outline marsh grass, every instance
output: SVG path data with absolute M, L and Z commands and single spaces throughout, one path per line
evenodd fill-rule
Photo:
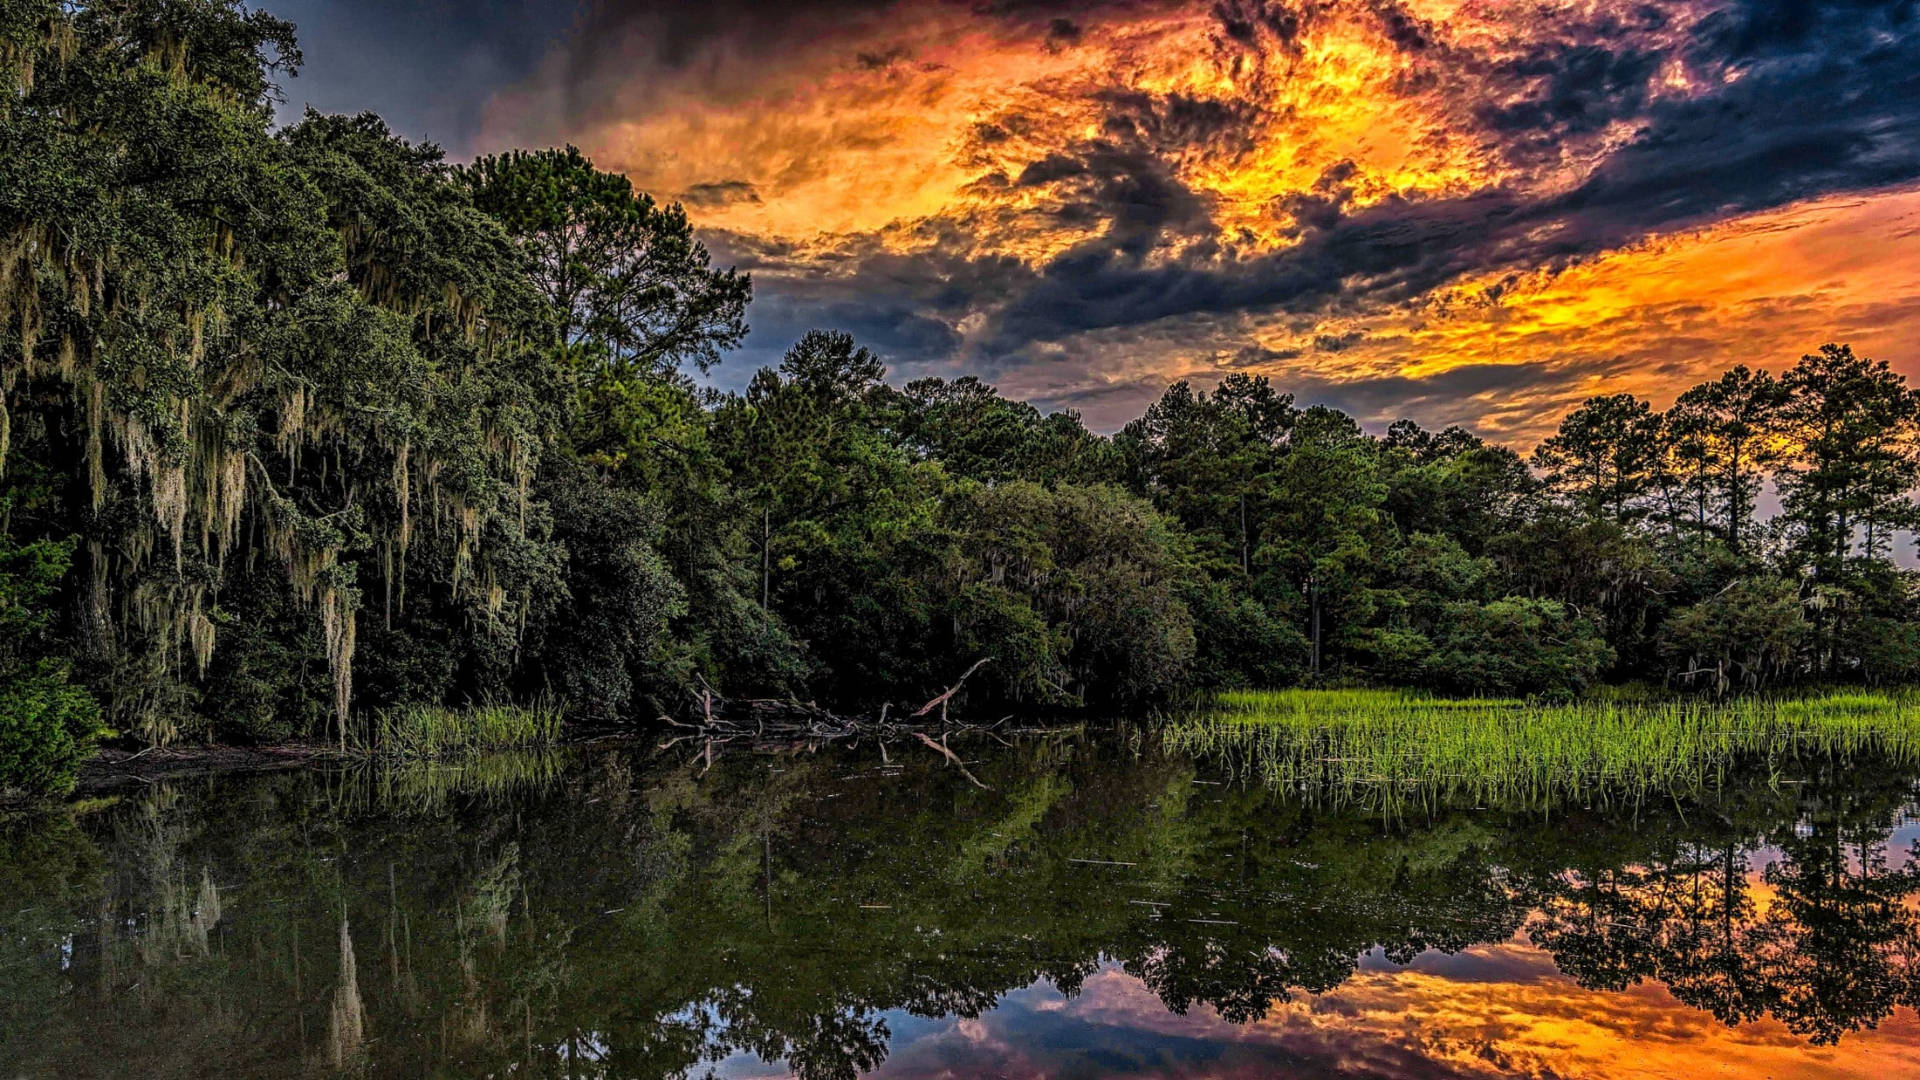
M 458 709 L 435 705 L 410 705 L 376 711 L 363 726 L 353 743 L 361 753 L 400 758 L 435 759 L 472 754 L 552 745 L 559 740 L 562 719 L 561 710 L 544 701 L 528 706 L 487 702 Z
M 1734 766 L 1758 763 L 1778 782 L 1795 762 L 1870 754 L 1905 762 L 1920 758 L 1920 700 L 1908 695 L 1851 693 L 1782 700 L 1745 699 L 1726 703 L 1592 700 L 1563 704 L 1535 704 L 1512 699 L 1442 699 L 1411 692 L 1352 690 L 1321 691 L 1233 691 L 1170 725 L 1164 735 L 1170 750 L 1208 755 L 1234 774 L 1333 800 L 1391 807 L 1467 805 L 1543 808 L 1571 801 L 1637 800 L 1659 793 L 1683 793 L 1721 786 Z

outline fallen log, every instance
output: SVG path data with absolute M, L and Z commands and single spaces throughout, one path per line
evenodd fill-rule
M 915 737 L 947 758 L 973 784 L 989 791 L 943 743 L 947 732 L 986 731 L 1005 722 L 1005 718 L 990 725 L 956 722 L 949 710 L 969 678 L 993 659 L 985 656 L 966 669 L 954 683 L 902 719 L 888 702 L 873 716 L 840 714 L 812 702 L 775 698 L 728 699 L 702 679 L 687 693 L 692 707 L 687 721 L 663 715 L 662 720 L 686 733 L 662 743 L 662 750 L 685 741 L 703 744 L 694 761 L 710 770 L 717 746 L 735 740 L 802 740 L 810 744 L 872 735 L 880 746 L 882 760 L 891 763 L 888 742 Z M 942 734 L 938 742 L 928 736 L 928 730 Z M 927 719 L 938 709 L 937 725 Z

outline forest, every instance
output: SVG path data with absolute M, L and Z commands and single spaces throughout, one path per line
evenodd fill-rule
M 230 0 L 0 0 L 0 787 L 59 788 L 97 741 L 258 743 L 342 737 L 358 717 L 411 704 L 554 701 L 574 723 L 650 724 L 701 679 L 724 692 L 858 705 L 935 692 L 986 656 L 967 693 L 996 709 L 1122 713 L 1209 688 L 1381 685 L 1463 694 L 1564 698 L 1613 682 L 1709 696 L 1920 678 L 1914 575 L 1893 558 L 1902 532 L 1920 526 L 1920 397 L 1897 372 L 1842 345 L 1771 344 L 1659 409 L 1626 393 L 1589 399 L 1527 456 L 1454 427 L 1435 433 L 1403 420 L 1380 432 L 1246 372 L 1205 388 L 1181 381 L 1113 436 L 1005 396 L 975 377 L 889 383 L 882 357 L 831 327 L 808 334 L 734 393 L 706 378 L 747 335 L 752 281 L 713 262 L 681 206 L 656 201 L 571 148 L 515 151 L 460 164 L 362 114 L 273 123 L 277 86 L 301 63 L 291 24 Z

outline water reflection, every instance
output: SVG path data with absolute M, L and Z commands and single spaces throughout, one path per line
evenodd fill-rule
M 1920 866 L 1913 772 L 1862 758 L 1735 766 L 1725 787 L 1620 806 L 1521 812 L 1439 808 L 1397 819 L 1216 779 L 1212 765 L 1134 741 L 1055 738 L 970 750 L 986 792 L 935 761 L 830 753 L 727 756 L 710 770 L 611 750 L 472 769 L 474 780 L 301 773 L 160 785 L 119 801 L 0 824 L 0 1076 L 523 1075 L 588 1077 L 946 1075 L 1612 1075 L 1687 1071 L 1777 1076 L 1920 1068 Z

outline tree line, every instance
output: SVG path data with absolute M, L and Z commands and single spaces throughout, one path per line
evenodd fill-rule
M 1739 367 L 1660 412 L 1626 395 L 1587 402 L 1528 460 L 1455 427 L 1435 434 L 1403 421 L 1377 437 L 1337 410 L 1297 404 L 1262 377 L 1234 373 L 1209 392 L 1180 382 L 1117 436 L 1093 434 L 1072 411 L 1045 415 L 972 377 L 888 385 L 881 359 L 843 332 L 813 331 L 735 394 L 697 379 L 745 339 L 751 279 L 713 264 L 680 206 L 658 203 L 572 149 L 502 153 L 463 166 L 392 134 L 378 117 L 318 115 L 275 129 L 276 83 L 300 64 L 292 25 L 230 0 L 0 0 L 0 733 L 0 776 L 32 786 L 57 781 L 101 728 L 149 743 L 329 736 L 364 711 L 410 702 L 554 697 L 588 718 L 649 719 L 701 678 L 728 692 L 872 703 L 943 685 L 979 656 L 993 656 L 969 691 L 1025 708 L 1129 708 L 1190 688 L 1344 680 L 1480 693 L 1569 693 L 1597 680 L 1637 679 L 1713 691 L 1912 678 L 1920 662 L 1909 576 L 1891 558 L 1896 535 L 1914 525 L 1920 405 L 1897 373 L 1831 345 L 1777 377 Z

